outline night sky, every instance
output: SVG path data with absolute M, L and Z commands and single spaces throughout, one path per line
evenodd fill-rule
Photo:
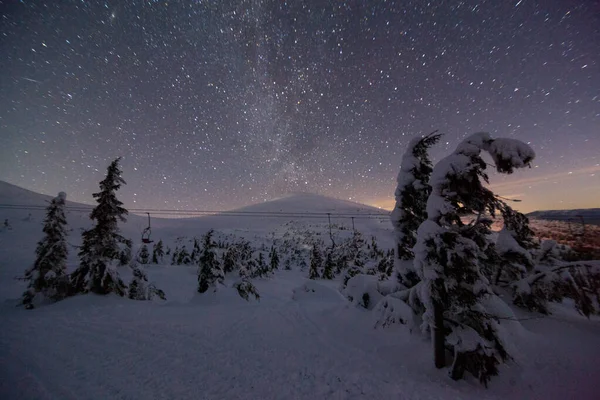
M 65 190 L 71 200 L 90 203 L 110 160 L 123 155 L 123 176 L 128 183 L 118 194 L 128 207 L 144 208 L 227 210 L 297 192 L 311 192 L 390 208 L 401 156 L 410 138 L 437 129 L 446 135 L 432 153 L 434 162 L 453 150 L 464 136 L 480 130 L 529 142 L 538 155 L 533 167 L 506 177 L 491 173 L 492 186 L 502 195 L 522 199 L 520 210 L 600 206 L 600 2 L 568 0 L 412 1 L 263 1 L 259 0 L 217 1 L 8 1 L 0 1 L 0 179 L 49 195 Z

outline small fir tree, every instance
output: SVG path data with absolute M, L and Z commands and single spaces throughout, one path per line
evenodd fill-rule
M 198 293 L 204 293 L 212 287 L 216 287 L 217 283 L 222 283 L 224 278 L 224 274 L 216 254 L 215 248 L 216 246 L 212 238 L 214 232 L 211 228 L 203 237 L 203 248 L 199 259 L 198 280 Z
M 65 297 L 68 289 L 66 271 L 66 262 L 68 254 L 68 249 L 66 240 L 67 232 L 67 223 L 64 210 L 67 195 L 61 191 L 56 198 L 51 200 L 46 212 L 43 229 L 44 237 L 38 243 L 36 249 L 36 258 L 32 267 L 25 272 L 25 279 L 29 281 L 28 288 L 23 295 L 22 302 L 27 309 L 34 308 L 34 299 L 39 294 L 51 301 L 58 301 Z
M 270 267 L 271 271 L 276 270 L 279 268 L 279 262 L 280 264 L 279 256 L 275 248 L 273 246 L 270 253 Z
M 140 250 L 138 257 L 140 265 L 141 264 L 148 264 L 150 256 L 148 249 L 146 245 L 143 245 Z
M 75 293 L 83 293 L 92 292 L 98 294 L 115 293 L 123 297 L 126 292 L 126 286 L 120 277 L 115 265 L 115 261 L 119 261 L 121 253 L 120 245 L 127 245 L 131 243 L 119 233 L 118 221 L 125 222 L 128 213 L 116 196 L 116 192 L 125 182 L 121 176 L 122 172 L 119 163 L 121 158 L 117 158 L 109 165 L 105 179 L 100 182 L 100 192 L 92 194 L 98 203 L 89 216 L 97 224 L 82 234 L 83 239 L 79 254 L 80 264 L 71 277 L 72 286 Z
M 239 273 L 240 281 L 236 282 L 234 285 L 240 296 L 249 302 L 249 296 L 252 295 L 256 300 L 260 300 L 260 296 L 256 288 L 250 280 L 252 276 L 253 260 L 251 260 L 251 251 L 248 245 L 247 251 L 240 251 L 240 261 Z
M 159 240 L 158 242 L 153 245 L 152 262 L 154 264 L 159 264 L 163 262 L 163 259 L 165 255 L 164 248 L 162 240 Z
M 396 258 L 395 265 L 399 281 L 407 287 L 413 286 L 419 281 L 416 273 L 411 267 L 411 262 L 402 262 L 414 259 L 413 249 L 417 240 L 416 232 L 420 224 L 427 218 L 426 205 L 431 189 L 429 182 L 433 167 L 427 151 L 440 140 L 441 135 L 435 131 L 425 137 L 415 138 L 409 142 L 408 147 L 403 156 L 400 171 L 397 177 L 397 186 L 395 190 L 396 203 L 391 215 L 391 221 L 394 228 L 396 239 Z
M 190 259 L 191 263 L 195 263 L 201 252 L 200 245 L 200 244 L 197 238 L 194 237 L 193 242 L 193 247 L 192 252 L 190 255 Z
M 132 260 L 131 249 L 131 243 L 126 243 L 124 248 L 121 251 L 119 255 L 119 266 L 124 266 L 129 265 Z
M 331 251 L 328 251 L 327 254 L 324 266 L 323 273 L 323 279 L 328 279 L 330 280 L 334 278 L 334 272 L 335 264 L 333 261 L 332 255 Z
M 178 246 L 176 246 L 173 252 L 171 260 L 171 265 L 177 265 L 177 261 L 179 258 L 179 251 L 180 251 Z
M 185 245 L 183 245 L 181 249 L 179 251 L 177 257 L 177 265 L 188 265 L 192 263 L 192 259 L 190 254 L 187 250 Z
M 323 262 L 321 252 L 317 244 L 315 243 L 312 250 L 311 255 L 309 274 L 309 279 L 316 279 L 320 277 L 319 271 L 322 267 Z
M 234 271 L 239 262 L 240 254 L 238 246 L 233 245 L 228 248 L 224 254 L 223 263 L 223 269 L 225 274 L 229 273 Z

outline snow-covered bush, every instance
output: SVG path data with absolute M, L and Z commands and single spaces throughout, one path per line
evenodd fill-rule
M 397 298 L 393 297 L 393 295 L 387 295 L 378 302 L 374 308 L 374 315 L 376 316 L 375 327 L 381 327 L 386 328 L 392 325 L 397 324 L 407 325 L 411 331 L 416 326 L 414 310 L 405 302 Z
M 379 290 L 379 286 L 380 282 L 378 276 L 359 274 L 348 280 L 345 288 L 342 292 L 352 303 L 370 310 L 373 309 L 383 296 Z
M 146 273 L 135 261 L 131 266 L 133 276 L 128 289 L 128 298 L 135 300 L 151 300 L 156 297 L 162 300 L 166 300 L 165 294 L 162 290 L 157 288 L 153 283 L 149 283 Z
M 235 283 L 234 286 L 238 292 L 239 295 L 246 300 L 249 301 L 249 296 L 252 295 L 256 300 L 260 300 L 260 296 L 256 288 L 251 281 L 247 280 L 243 280 Z

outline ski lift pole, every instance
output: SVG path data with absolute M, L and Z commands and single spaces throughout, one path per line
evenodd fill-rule
M 335 246 L 335 244 L 332 232 L 331 221 L 330 217 L 330 213 L 327 213 L 328 217 L 329 226 L 329 230 L 330 238 L 332 242 L 332 250 Z

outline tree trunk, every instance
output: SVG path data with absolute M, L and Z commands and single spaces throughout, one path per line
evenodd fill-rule
M 451 372 L 450 375 L 451 379 L 456 380 L 462 379 L 464 374 L 465 366 L 465 354 L 461 352 L 455 352 L 455 354 Z
M 433 303 L 434 311 L 434 324 L 433 333 L 434 355 L 434 360 L 435 366 L 439 369 L 445 367 L 445 341 L 443 313 L 443 308 L 438 302 L 434 301 Z

